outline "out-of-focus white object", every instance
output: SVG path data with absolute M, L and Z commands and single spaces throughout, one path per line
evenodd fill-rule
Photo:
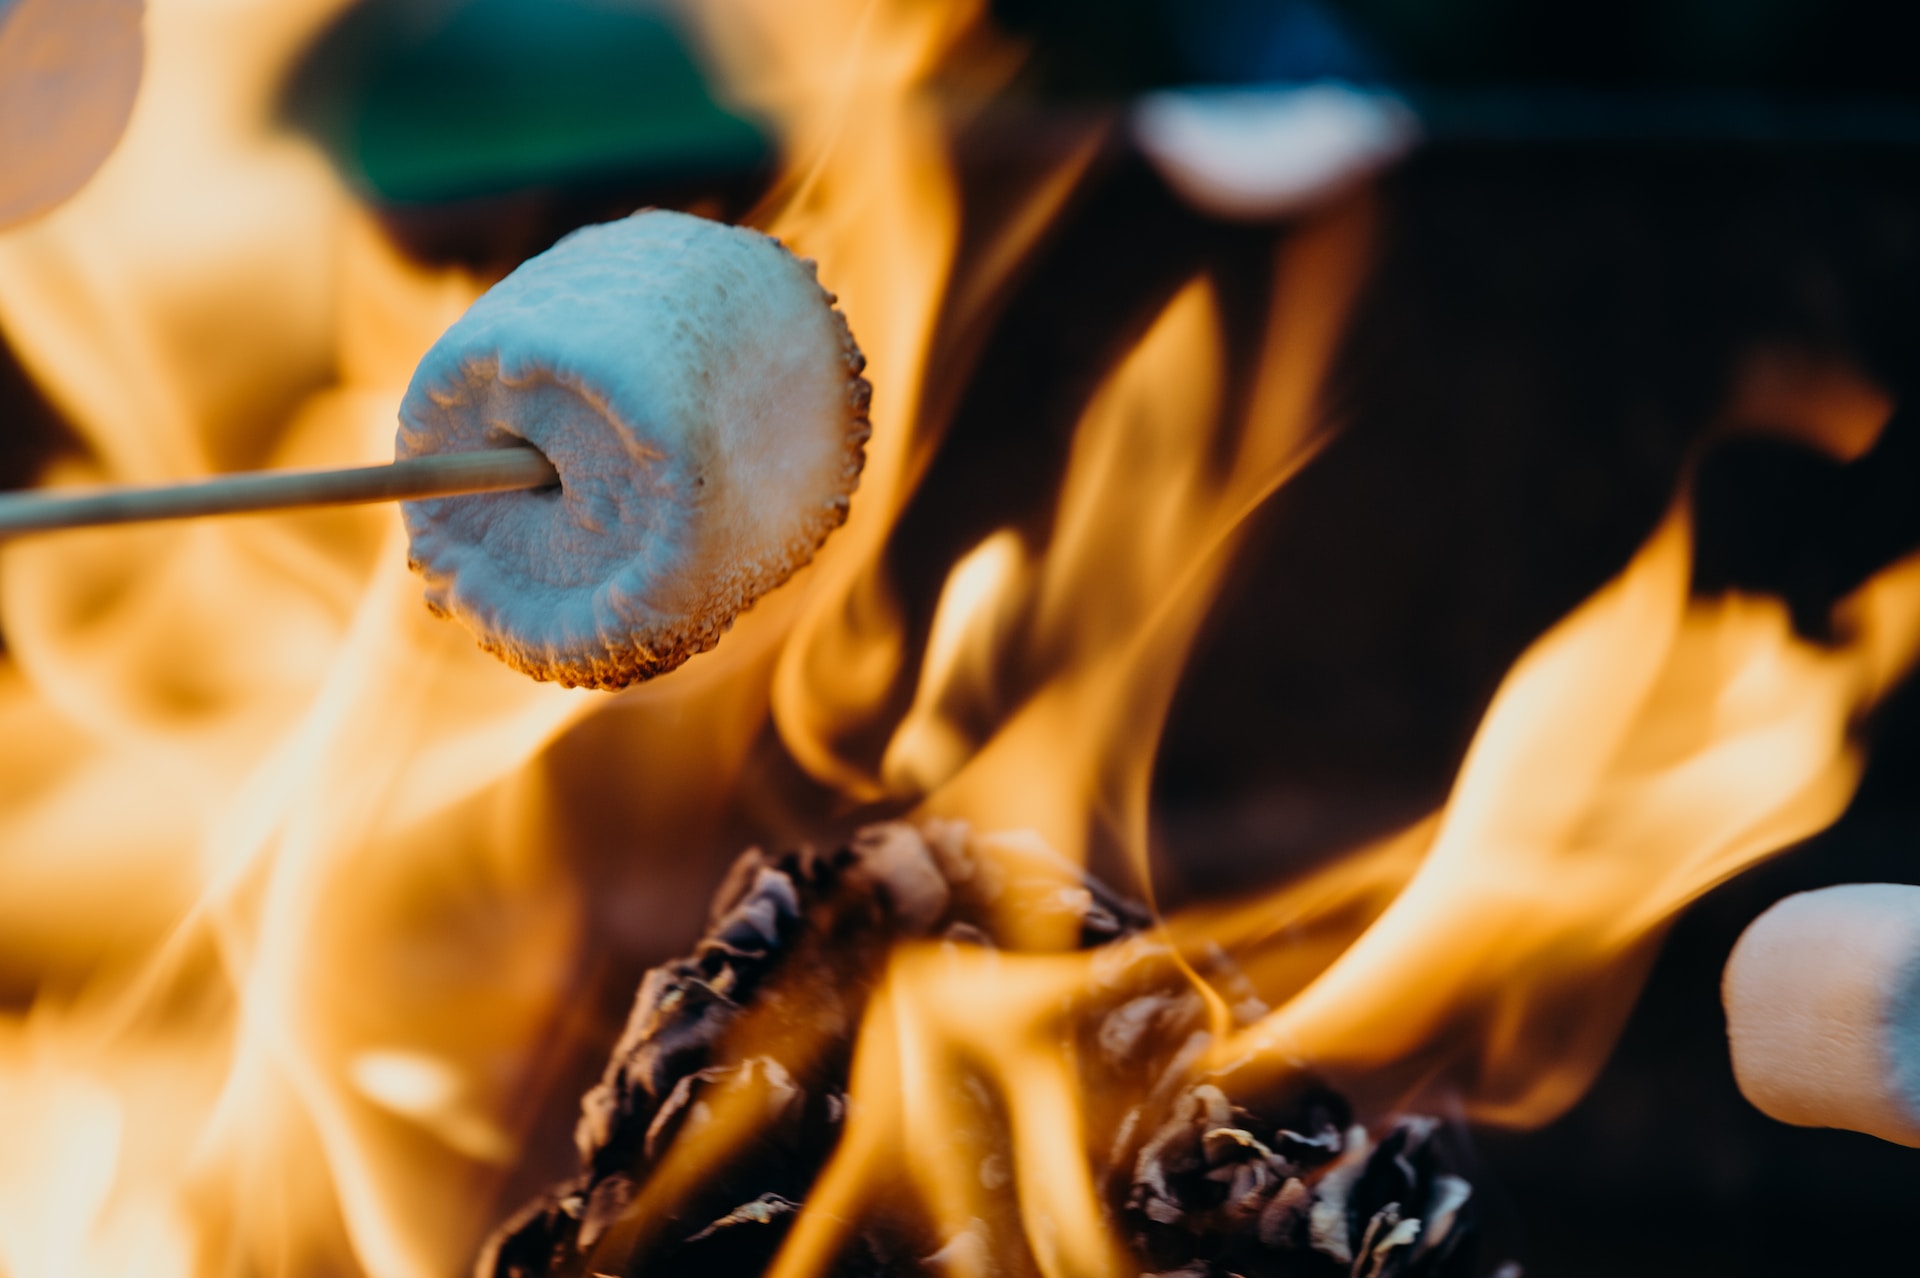
M 128 122 L 141 80 L 144 49 L 142 0 L 0 0 L 0 229 L 21 223 L 57 206 L 80 189 L 113 151 Z
M 1404 101 L 1390 93 L 1364 90 L 1338 83 L 1248 88 L 1188 88 L 1148 94 L 1135 107 L 1132 124 L 1137 143 L 1172 187 L 1197 207 L 1218 217 L 1239 220 L 1267 220 L 1295 213 L 1345 191 L 1403 155 L 1419 137 L 1418 119 Z
M 1776 904 L 1746 928 L 1728 960 L 1721 985 L 1735 1076 L 1745 1097 L 1769 1116 L 1794 1125 L 1844 1128 L 1910 1146 L 1920 1146 L 1920 886 L 1854 883 L 1795 895 Z

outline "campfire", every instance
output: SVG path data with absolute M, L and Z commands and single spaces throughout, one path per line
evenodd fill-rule
M 1629 395 L 1564 406 L 1655 455 L 1539 597 L 1501 616 L 1422 729 L 1420 776 L 1395 761 L 1395 707 L 1340 702 L 1365 751 L 1333 743 L 1280 784 L 1258 749 L 1311 699 L 1270 696 L 1280 658 L 1331 648 L 1262 646 L 1321 621 L 1261 608 L 1278 557 L 1309 575 L 1346 562 L 1314 529 L 1418 525 L 1475 494 L 1347 491 L 1379 385 L 1457 385 L 1464 405 L 1566 385 L 1517 356 L 1486 386 L 1427 355 L 1458 339 L 1393 291 L 1420 272 L 1418 192 L 1371 176 L 1414 144 L 1411 110 L 1383 93 L 1300 103 L 1325 154 L 1218 201 L 1234 166 L 1195 151 L 1216 103 L 1049 108 L 1021 80 L 1027 50 L 982 10 L 895 0 L 727 0 L 673 11 L 729 112 L 778 140 L 748 185 L 655 194 L 697 216 L 765 231 L 818 271 L 835 409 L 820 493 L 754 487 L 756 510 L 806 510 L 805 546 L 663 661 L 623 649 L 618 679 L 553 667 L 423 606 L 420 506 L 373 505 L 63 532 L 0 542 L 0 1147 L 0 1276 L 437 1275 L 1344 1275 L 1367 1278 L 1519 1273 L 1506 1186 L 1479 1146 L 1532 1139 L 1590 1096 L 1676 919 L 1724 883 L 1833 826 L 1861 788 L 1873 715 L 1896 702 L 1920 645 L 1920 557 L 1876 523 L 1832 579 L 1748 571 L 1777 529 L 1740 522 L 1765 457 L 1856 493 L 1904 463 L 1898 380 L 1847 342 L 1782 323 L 1720 335 L 1657 441 Z M 428 351 L 507 274 L 568 230 L 633 212 L 618 189 L 588 200 L 388 199 L 290 118 L 289 94 L 352 17 L 343 0 L 149 0 L 139 95 L 113 154 L 66 202 L 0 233 L 0 390 L 19 429 L 0 456 L 12 485 L 164 484 L 219 472 L 390 463 L 403 397 Z M 1328 776 L 1339 820 L 1271 817 Z M 1338 583 L 1341 598 L 1383 598 L 1406 574 Z

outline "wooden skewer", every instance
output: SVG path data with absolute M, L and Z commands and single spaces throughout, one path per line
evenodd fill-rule
M 532 447 L 518 446 L 472 452 L 428 455 L 384 465 L 339 469 L 247 472 L 170 485 L 0 493 L 0 538 L 25 533 L 93 526 L 323 506 L 360 504 L 552 486 L 560 481 L 548 458 Z

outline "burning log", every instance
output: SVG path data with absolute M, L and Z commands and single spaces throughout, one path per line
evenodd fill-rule
M 514 1215 L 485 1247 L 478 1278 L 603 1274 L 758 1273 L 770 1267 L 846 1128 L 856 1032 L 894 946 L 917 940 L 949 950 L 1012 951 L 1009 907 L 1065 926 L 1093 976 L 1056 1049 L 1074 1062 L 1092 1130 L 1113 1135 L 1090 1155 L 1111 1232 L 1146 1274 L 1440 1278 L 1468 1271 L 1475 1232 L 1473 1197 L 1436 1119 L 1400 1116 L 1369 1131 L 1337 1094 L 1306 1080 L 1284 1096 L 1231 1099 L 1196 1069 L 1210 1042 L 1208 1007 L 1139 908 L 1032 842 L 986 847 L 958 823 L 870 825 L 832 851 L 745 852 L 716 896 L 707 933 L 691 954 L 649 971 L 600 1082 L 585 1096 L 576 1135 L 581 1170 Z M 901 1194 L 885 1192 L 840 1250 L 835 1274 L 1035 1274 L 1014 1192 L 1007 1114 L 988 1086 L 967 1077 L 953 1100 L 989 1211 L 957 1230 L 934 1225 Z M 1217 948 L 1199 962 L 1205 981 L 1231 999 L 1236 1021 L 1267 1009 Z

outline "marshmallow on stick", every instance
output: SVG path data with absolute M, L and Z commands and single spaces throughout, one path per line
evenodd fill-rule
M 424 357 L 401 406 L 400 459 L 529 443 L 543 452 L 559 475 L 557 487 L 410 502 L 402 507 L 414 566 L 426 579 L 428 605 L 465 623 L 485 648 L 534 678 L 612 690 L 666 671 L 715 644 L 738 614 L 805 564 L 846 514 L 869 434 L 864 359 L 812 267 L 760 232 L 651 209 L 614 223 L 582 229 L 516 270 L 477 302 Z
M 1735 1076 L 1745 1097 L 1769 1116 L 1794 1125 L 1844 1128 L 1910 1146 L 1920 1146 L 1920 886 L 1854 883 L 1795 895 L 1776 904 L 1746 928 L 1727 962 L 1722 988 Z
M 813 267 L 762 233 L 655 209 L 573 234 L 490 289 L 426 354 L 402 403 L 395 464 L 326 471 L 255 472 L 166 485 L 0 494 L 0 537 L 70 528 L 401 499 L 413 566 L 427 578 L 429 607 L 466 623 L 486 649 L 535 678 L 610 690 L 662 673 L 715 644 L 737 615 L 804 565 L 846 515 L 869 433 L 864 359 Z

